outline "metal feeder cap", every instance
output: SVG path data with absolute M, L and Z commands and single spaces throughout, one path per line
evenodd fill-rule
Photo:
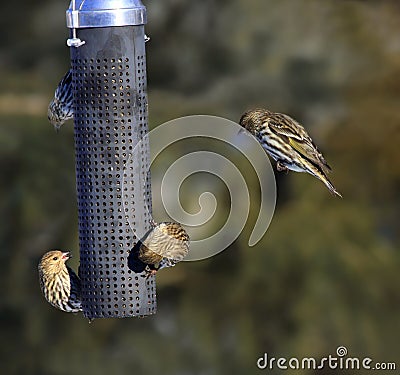
M 70 4 L 69 8 L 66 12 L 67 26 L 69 28 L 86 28 L 107 27 L 118 26 L 139 25 L 143 25 L 147 23 L 146 9 L 140 0 L 72 0 Z

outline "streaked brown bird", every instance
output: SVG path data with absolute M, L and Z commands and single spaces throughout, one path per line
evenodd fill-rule
M 72 70 L 68 70 L 68 71 L 59 83 L 55 91 L 54 96 L 50 103 L 48 107 L 48 113 L 47 113 L 49 122 L 54 126 L 57 133 L 64 123 L 66 121 L 74 118 L 73 96 L 72 75 Z
M 47 114 L 49 122 L 54 126 L 57 133 L 66 121 L 74 118 L 73 93 L 73 87 L 72 70 L 70 69 L 59 82 L 55 91 L 54 96 L 49 105 Z M 150 36 L 144 35 L 145 42 L 147 42 L 150 40 Z
M 325 174 L 332 170 L 302 125 L 292 118 L 287 115 L 279 113 L 275 113 L 265 109 L 254 109 L 244 113 L 240 119 L 239 124 L 253 135 L 272 158 L 277 161 L 277 171 L 284 171 L 290 170 L 298 172 L 306 172 L 321 180 L 327 187 L 331 193 L 337 196 L 342 197 Z
M 142 262 L 148 265 L 146 271 L 149 276 L 156 273 L 160 269 L 168 267 L 173 267 L 177 263 L 183 260 L 188 253 L 189 247 L 190 239 L 186 231 L 179 223 L 171 222 L 164 222 L 157 224 L 153 222 L 153 228 L 148 231 L 141 241 L 138 257 Z
M 70 267 L 69 268 L 65 263 L 71 256 L 70 252 L 64 252 L 57 250 L 53 250 L 44 254 L 41 259 L 38 266 L 40 281 L 40 286 L 46 300 L 55 307 L 65 312 L 77 312 L 82 311 L 81 302 L 81 282 L 79 278 Z

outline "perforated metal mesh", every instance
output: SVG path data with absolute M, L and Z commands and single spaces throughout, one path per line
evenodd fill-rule
M 148 279 L 128 268 L 128 254 L 137 241 L 134 230 L 141 234 L 150 228 L 151 201 L 150 180 L 147 175 L 149 164 L 149 151 L 147 142 L 135 147 L 148 130 L 147 121 L 146 69 L 143 26 L 82 29 L 79 35 L 86 43 L 80 48 L 71 48 L 74 94 L 75 118 L 75 139 L 80 251 L 80 275 L 82 279 L 82 293 L 84 314 L 89 318 L 141 316 L 156 313 L 156 293 L 154 276 Z M 136 157 L 132 160 L 134 148 Z

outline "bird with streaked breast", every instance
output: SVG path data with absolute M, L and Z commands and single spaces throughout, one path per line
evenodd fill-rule
M 138 258 L 149 267 L 146 268 L 147 276 L 153 275 L 159 270 L 163 268 L 172 267 L 177 263 L 183 260 L 189 252 L 190 238 L 186 231 L 181 224 L 173 222 L 164 222 L 157 224 L 153 222 L 153 226 L 140 241 L 141 243 L 139 249 Z
M 321 180 L 327 187 L 331 193 L 337 196 L 342 197 L 328 178 L 326 173 L 330 171 L 330 167 L 317 147 L 302 125 L 288 115 L 274 112 L 264 109 L 256 109 L 245 112 L 240 119 L 239 124 L 254 136 L 260 143 L 264 149 L 277 163 L 277 171 L 284 171 L 290 170 L 298 172 L 306 172 Z
M 82 311 L 81 298 L 81 282 L 79 278 L 72 269 L 65 264 L 71 257 L 71 253 L 58 250 L 53 250 L 44 254 L 41 259 L 38 267 L 41 290 L 46 300 L 53 306 L 65 312 L 77 312 Z
M 55 91 L 54 96 L 50 103 L 48 107 L 47 116 L 49 121 L 54 127 L 57 134 L 65 122 L 69 120 L 74 118 L 73 93 L 73 86 L 72 71 L 70 68 L 59 82 Z M 151 39 L 146 34 L 144 37 L 145 43 Z
M 47 114 L 49 122 L 54 126 L 57 133 L 66 121 L 74 118 L 73 96 L 72 77 L 72 72 L 70 69 L 61 80 L 58 85 L 55 91 L 54 96 L 49 105 Z

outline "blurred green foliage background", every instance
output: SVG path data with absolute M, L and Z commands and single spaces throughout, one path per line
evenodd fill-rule
M 73 130 L 71 122 L 57 135 L 47 121 L 45 110 L 59 80 L 69 66 L 69 51 L 64 42 L 69 35 L 65 25 L 66 1 L 54 0 L 1 2 L 0 162 L 1 172 L 0 280 L 2 285 L 0 362 L 3 374 L 74 375 L 127 373 L 138 374 L 258 374 L 256 362 L 261 355 L 294 357 L 334 355 L 338 346 L 347 346 L 350 356 L 400 363 L 400 247 L 400 5 L 398 1 L 302 0 L 156 0 L 144 2 L 148 9 L 147 33 L 152 37 L 147 46 L 150 128 L 177 117 L 193 114 L 211 114 L 237 121 L 244 110 L 258 106 L 290 114 L 304 124 L 335 170 L 331 177 L 344 199 L 334 199 L 322 184 L 307 174 L 277 174 L 278 198 L 275 216 L 263 240 L 253 248 L 246 246 L 253 222 L 249 220 L 244 232 L 230 248 L 208 260 L 184 263 L 158 274 L 158 314 L 144 319 L 103 319 L 90 324 L 82 317 L 61 313 L 46 304 L 40 293 L 36 262 L 47 249 L 60 248 L 78 252 L 77 215 L 75 188 Z M 79 260 L 75 256 L 71 265 L 76 269 Z M 254 185 L 252 194 L 258 195 L 258 187 Z M 333 370 L 324 373 L 347 373 Z

